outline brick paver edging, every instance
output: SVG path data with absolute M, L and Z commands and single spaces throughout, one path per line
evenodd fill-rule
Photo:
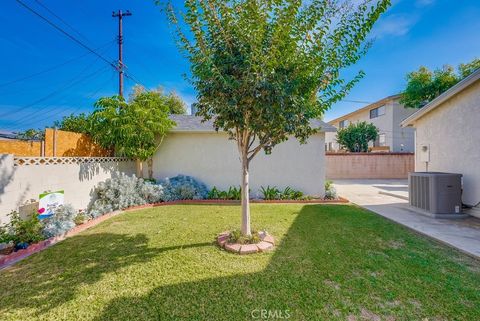
M 240 200 L 182 200 L 149 204 L 131 207 L 124 211 L 130 211 L 144 208 L 148 208 L 161 206 L 176 205 L 180 204 L 201 205 L 203 204 L 208 205 L 235 205 L 240 204 Z M 260 204 L 264 203 L 269 204 L 343 204 L 350 203 L 350 201 L 344 198 L 340 197 L 338 199 L 330 200 L 319 199 L 305 200 L 260 200 L 256 199 L 254 200 L 250 200 L 250 203 Z
M 81 232 L 125 211 L 131 211 L 145 208 L 149 208 L 161 206 L 184 204 L 218 204 L 231 205 L 240 204 L 240 201 L 230 200 L 180 200 L 178 201 L 166 202 L 134 206 L 121 211 L 111 212 L 91 220 L 83 224 L 77 226 L 64 234 L 47 239 L 31 245 L 26 249 L 22 249 L 0 258 L 0 270 L 13 264 L 33 254 L 41 251 L 69 237 L 71 237 Z M 251 203 L 274 203 L 283 204 L 288 203 L 311 204 L 322 204 L 349 203 L 349 201 L 343 198 L 339 198 L 338 200 L 294 200 L 274 200 L 270 201 L 264 200 L 251 200 Z
M 253 244 L 248 244 L 232 243 L 228 242 L 230 234 L 229 230 L 220 234 L 217 238 L 217 244 L 222 248 L 229 252 L 238 254 L 243 255 L 256 253 L 261 252 L 265 252 L 273 249 L 275 242 L 273 237 L 265 232 L 262 232 L 260 236 L 261 242 Z

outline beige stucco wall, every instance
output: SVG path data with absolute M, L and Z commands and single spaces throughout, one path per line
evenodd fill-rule
M 360 153 L 342 154 L 335 153 L 326 155 L 326 179 L 404 179 L 408 178 L 408 173 L 414 171 L 414 155 L 405 153 Z
M 130 175 L 134 174 L 135 170 L 135 164 L 131 161 L 115 162 L 117 161 L 105 162 L 79 163 L 69 164 L 14 166 L 14 157 L 10 154 L 0 154 L 0 222 L 6 222 L 7 218 L 6 215 L 31 199 L 38 200 L 39 194 L 48 190 L 52 191 L 61 190 L 65 190 L 65 203 L 70 203 L 75 209 L 85 209 L 90 202 L 92 189 L 100 182 L 110 178 L 118 170 Z
M 463 203 L 474 205 L 480 202 L 480 117 L 480 80 L 477 83 L 469 87 L 417 120 L 414 124 L 416 131 L 416 171 L 426 171 L 426 163 L 421 161 L 419 148 L 423 145 L 429 145 L 430 153 L 429 171 L 438 171 L 458 173 L 463 174 Z
M 215 186 L 222 189 L 226 189 L 230 186 L 238 186 L 241 182 L 241 167 L 235 142 L 230 140 L 225 133 L 171 133 L 166 136 L 154 158 L 153 163 L 154 178 L 162 179 L 180 174 L 193 176 L 211 187 Z M 260 197 L 259 191 L 260 186 L 276 186 L 281 189 L 289 186 L 300 190 L 310 195 L 324 196 L 324 188 L 325 167 L 324 158 L 324 133 L 319 133 L 312 136 L 307 144 L 301 145 L 293 138 L 274 147 L 271 155 L 265 155 L 262 150 L 251 162 L 250 172 L 251 196 Z
M 379 134 L 385 134 L 386 142 L 386 146 L 390 146 L 390 152 L 414 152 L 414 129 L 410 128 L 401 128 L 399 123 L 417 110 L 414 109 L 406 108 L 396 100 L 390 100 L 385 103 L 385 114 L 376 118 L 370 119 L 370 109 L 356 112 L 346 119 L 351 123 L 355 123 L 365 121 L 374 124 L 379 130 Z M 336 141 L 336 133 L 326 133 L 326 143 L 332 142 L 335 151 L 340 147 Z M 339 121 L 331 125 L 339 128 Z M 378 107 L 376 104 L 372 109 Z

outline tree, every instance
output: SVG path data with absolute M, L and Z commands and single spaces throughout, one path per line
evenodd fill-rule
M 459 64 L 457 73 L 452 66 L 446 65 L 442 68 L 431 71 L 426 67 L 422 66 L 416 71 L 408 73 L 406 77 L 407 81 L 406 87 L 402 94 L 401 102 L 407 107 L 414 108 L 421 108 L 429 102 L 434 99 L 480 67 L 480 59 L 475 59 L 471 62 L 466 64 Z
M 15 134 L 18 139 L 25 140 L 40 140 L 44 139 L 45 132 L 41 129 L 28 129 Z
M 179 45 L 191 64 L 191 81 L 197 92 L 196 113 L 205 120 L 212 119 L 216 130 L 223 129 L 236 143 L 241 161 L 242 183 L 242 234 L 251 236 L 249 197 L 249 167 L 253 158 L 263 149 L 267 154 L 278 144 L 293 136 L 304 144 L 309 136 L 319 130 L 310 125 L 311 120 L 319 117 L 334 103 L 342 99 L 362 76 L 361 72 L 351 79 L 345 79 L 340 75 L 343 69 L 354 64 L 367 50 L 370 45 L 366 38 L 374 23 L 390 4 L 390 0 L 365 1 L 358 5 L 343 1 L 313 0 L 308 2 L 289 0 L 268 1 L 248 0 L 229 1 L 215 0 L 187 0 L 181 13 L 169 2 L 166 9 L 169 20 L 174 24 Z
M 169 109 L 170 114 L 186 114 L 186 104 L 175 92 L 171 92 L 167 95 L 165 95 L 163 90 L 160 86 L 159 88 L 149 91 L 149 92 L 163 98 L 162 103 L 164 98 Z M 132 93 L 130 94 L 129 101 L 133 100 L 139 95 L 148 91 L 143 86 L 139 85 L 135 85 L 132 90 Z
M 58 122 L 58 120 L 54 122 L 53 127 L 57 128 L 61 130 L 74 132 L 79 133 L 90 134 L 91 132 L 92 123 L 91 114 L 80 113 L 79 115 L 71 114 L 68 116 L 64 116 L 62 120 Z
M 142 177 L 143 175 L 142 162 L 152 157 L 157 149 L 162 139 L 175 123 L 169 119 L 169 109 L 166 98 L 153 92 L 144 92 L 139 94 L 128 103 L 121 97 L 117 96 L 101 98 L 95 103 L 95 111 L 91 114 L 92 122 L 92 134 L 95 141 L 105 148 L 114 149 L 117 155 L 129 157 L 137 159 L 137 176 Z
M 351 124 L 347 127 L 338 130 L 337 132 L 336 139 L 339 144 L 351 152 L 368 152 L 368 142 L 377 140 L 378 134 L 378 130 L 376 126 L 370 123 L 363 121 L 355 124 Z
M 459 73 L 462 78 L 464 78 L 468 76 L 474 72 L 476 70 L 480 68 L 480 60 L 479 58 L 475 58 L 474 60 L 469 63 L 463 64 L 463 63 L 459 65 L 458 70 L 459 68 Z

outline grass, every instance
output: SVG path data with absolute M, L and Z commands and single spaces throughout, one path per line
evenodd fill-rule
M 256 204 L 251 206 L 255 228 L 265 228 L 281 242 L 273 252 L 241 257 L 221 250 L 211 242 L 219 231 L 240 226 L 239 206 L 186 205 L 161 207 L 126 213 L 111 219 L 75 237 L 68 239 L 9 268 L 0 272 L 0 320 L 243 320 L 260 319 L 262 310 L 270 311 L 270 316 L 289 316 L 293 320 L 480 320 L 480 263 L 444 246 L 422 237 L 371 213 L 350 205 L 278 205 Z

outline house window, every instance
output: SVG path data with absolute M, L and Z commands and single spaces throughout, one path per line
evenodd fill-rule
M 343 120 L 339 122 L 339 127 L 340 129 L 344 128 L 348 126 L 348 120 Z
M 386 135 L 384 134 L 379 134 L 378 139 L 378 146 L 386 146 Z
M 370 119 L 372 119 L 381 116 L 385 114 L 385 106 L 381 106 L 370 110 Z

